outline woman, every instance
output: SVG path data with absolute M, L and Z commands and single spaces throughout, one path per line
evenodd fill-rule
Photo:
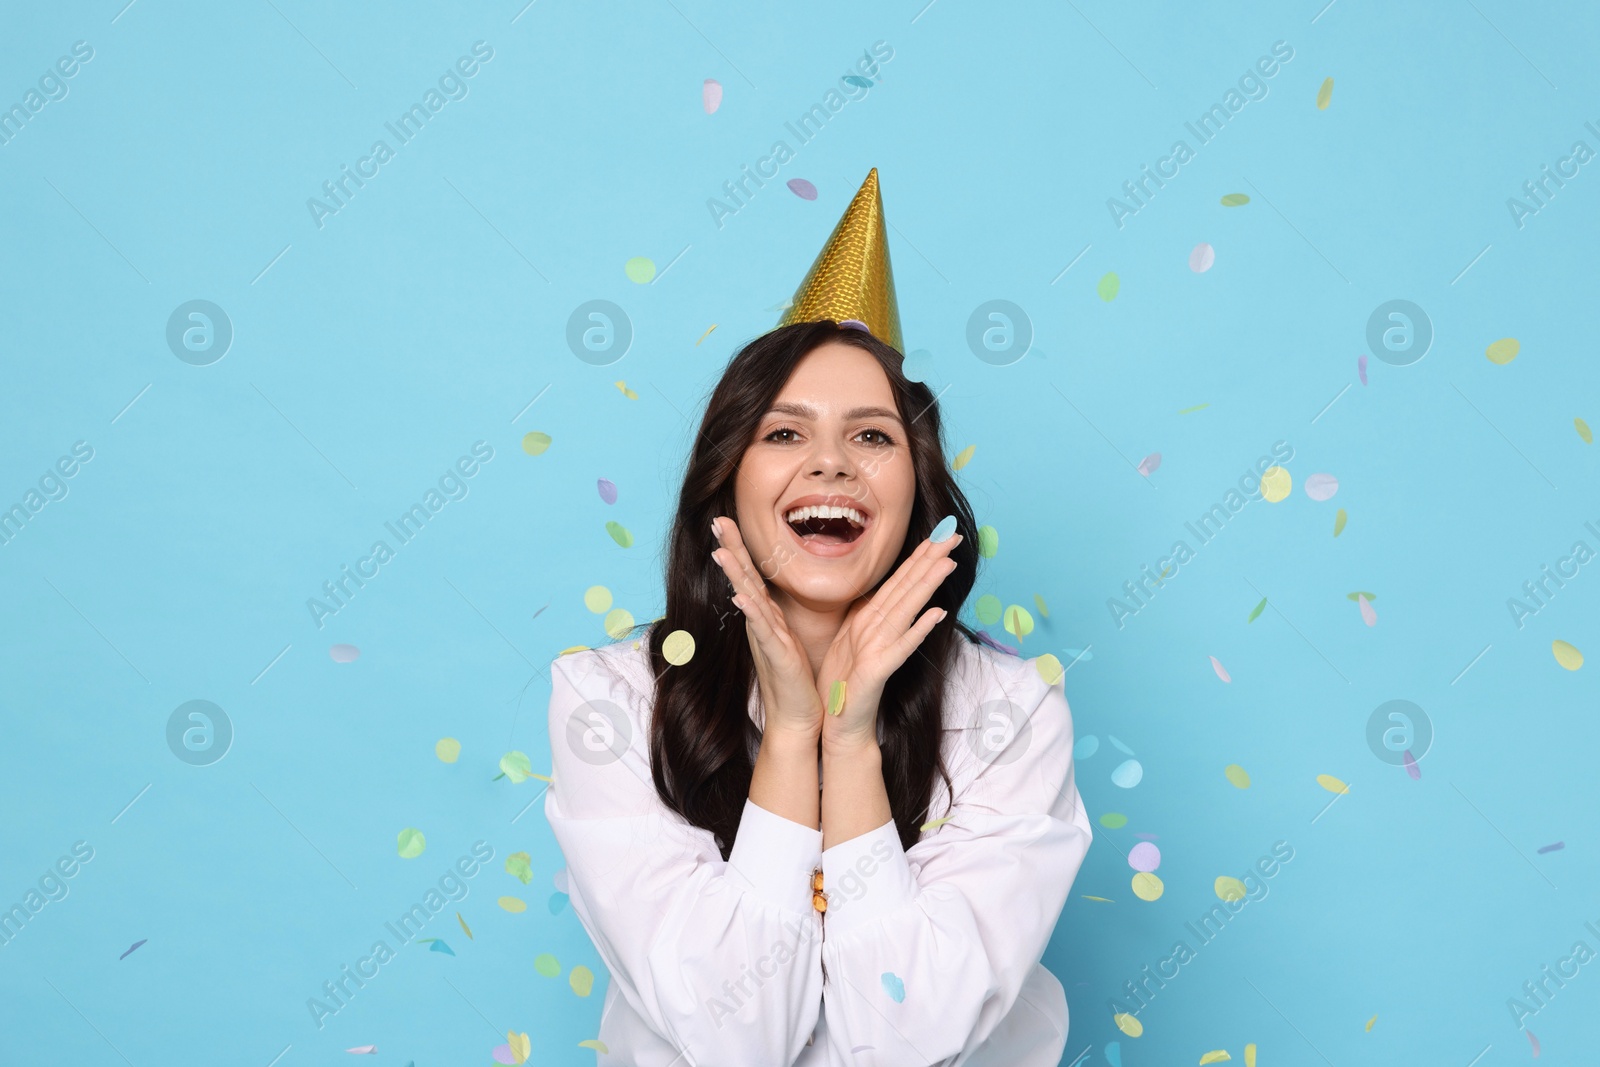
M 861 241 L 859 204 L 876 205 L 875 170 L 809 275 L 784 325 L 746 345 L 727 366 L 704 415 L 680 496 L 667 565 L 665 614 L 638 640 L 565 654 L 553 662 L 550 722 L 554 772 L 545 810 L 567 862 L 572 905 L 612 974 L 600 1027 L 600 1064 L 772 1067 L 852 1064 L 1055 1067 L 1066 1042 L 1067 1008 L 1062 986 L 1039 962 L 1092 836 L 1073 777 L 1071 717 L 1058 677 L 1048 684 L 1037 664 L 994 651 L 954 617 L 976 581 L 977 550 L 963 533 L 976 523 L 945 462 L 938 410 L 929 388 L 903 377 L 880 206 Z M 847 292 L 851 325 L 809 317 L 844 248 L 888 303 L 863 298 L 859 279 Z M 692 656 L 684 654 L 676 630 L 693 636 Z

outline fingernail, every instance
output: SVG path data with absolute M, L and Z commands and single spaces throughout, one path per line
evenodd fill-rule
M 955 515 L 947 515 L 937 524 L 929 536 L 929 540 L 934 543 L 941 543 L 951 537 L 955 532 L 957 521 Z
M 717 520 L 714 517 L 711 521 L 711 526 L 714 537 L 720 542 L 721 535 L 718 526 Z

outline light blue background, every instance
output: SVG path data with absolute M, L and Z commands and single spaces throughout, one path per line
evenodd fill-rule
M 1065 681 L 1078 730 L 1103 742 L 1077 769 L 1089 814 L 1127 813 L 1125 829 L 1099 829 L 1045 958 L 1072 1003 L 1067 1062 L 1184 1063 L 1256 1042 L 1261 1064 L 1514 1063 L 1531 1054 L 1505 1003 L 1597 925 L 1595 667 L 1559 668 L 1551 640 L 1600 653 L 1594 562 L 1519 630 L 1505 603 L 1600 521 L 1595 453 L 1572 420 L 1598 425 L 1594 259 L 1600 164 L 1590 163 L 1519 229 L 1505 202 L 1592 132 L 1600 22 L 1577 3 L 1150 5 L 568 3 L 370 6 L 113 2 L 5 7 L 0 102 L 9 106 L 80 39 L 95 55 L 0 152 L 5 389 L 0 394 L 0 506 L 10 507 L 80 439 L 95 455 L 1 552 L 0 904 L 10 906 L 80 839 L 95 855 L 0 953 L 0 1062 L 328 1064 L 369 1043 L 374 1064 L 485 1063 L 508 1029 L 529 1032 L 537 1064 L 590 1064 L 607 976 L 571 909 L 550 910 L 561 858 L 542 816 L 541 782 L 490 781 L 509 748 L 549 772 L 547 663 L 562 648 L 608 640 L 581 594 L 602 583 L 642 622 L 661 612 L 661 548 L 694 422 L 729 355 L 769 327 L 869 168 L 880 168 L 907 348 L 929 350 L 952 449 L 977 445 L 961 483 L 1001 541 L 977 591 L 1048 607 L 1023 654 L 1090 648 Z M 481 838 L 495 858 L 426 929 L 456 952 L 402 951 L 319 1032 L 306 1003 Z M 1213 904 L 1215 877 L 1241 874 L 1281 839 L 1296 857 L 1142 1012 L 1138 1040 L 1114 1028 L 1108 1003 Z M 1251 503 L 1121 629 L 1105 606 L 1278 440 L 1293 446 L 1291 497 Z M 1280 39 L 1294 59 L 1122 229 L 1105 206 L 1121 190 Z M 479 39 L 494 58 L 321 229 L 305 205 Z M 480 439 L 495 457 L 321 629 L 305 606 Z M 1528 1023 L 1551 1063 L 1581 1063 L 1599 1042 L 1600 963 L 1589 964 Z M 1372 309 L 1395 297 L 1423 306 L 1437 334 L 1421 362 L 1356 371 Z M 1367 750 L 1367 716 L 1395 697 L 1420 703 L 1438 731 L 1417 782 Z M 191 768 L 166 748 L 166 718 L 191 698 L 223 706 L 237 733 L 222 762 Z M 963 340 L 972 309 L 1000 297 L 1027 309 L 1035 349 L 1005 368 L 978 361 Z M 178 360 L 164 341 L 172 309 L 198 297 L 224 307 L 236 332 L 225 358 L 202 368 Z M 801 147 L 785 129 L 880 39 L 895 50 L 876 86 Z M 624 359 L 596 368 L 567 350 L 566 318 L 592 298 L 623 305 L 636 333 Z M 705 202 L 782 138 L 797 157 L 719 229 Z M 1139 833 L 1158 835 L 1164 896 L 1136 900 L 1124 855 Z M 1117 788 L 1111 734 L 1138 755 L 1144 781 Z M 1303 479 L 1320 471 L 1340 479 L 1332 501 L 1309 500 Z M 411 826 L 428 836 L 422 857 L 400 860 L 395 835 Z M 1521 340 L 1518 359 L 1499 367 L 1483 351 L 1502 336 Z M 622 271 L 638 255 L 666 270 L 647 286 Z M 515 851 L 533 854 L 528 887 L 502 869 Z M 567 987 L 573 965 L 597 972 L 587 1000 Z M 699 102 L 706 77 L 727 87 L 713 116 Z M 1209 273 L 1187 267 L 1197 242 L 1217 249 Z M 1346 593 L 1376 592 L 1370 629 Z M 530 430 L 554 438 L 542 457 L 519 447 Z M 458 764 L 434 757 L 442 736 L 461 739 Z M 604 532 L 613 518 L 637 538 L 625 551 Z M 1351 785 L 1331 809 L 1319 773 Z M 811 203 L 783 188 L 795 176 L 816 184 Z M 561 978 L 534 972 L 538 953 L 560 959 Z M 1233 762 L 1254 779 L 1242 792 L 1222 777 Z M 1095 284 L 1113 270 L 1122 290 L 1105 303 Z

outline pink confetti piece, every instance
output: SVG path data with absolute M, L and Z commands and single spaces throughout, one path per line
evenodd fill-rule
M 1375 626 L 1377 619 L 1375 610 L 1367 599 L 1364 594 L 1358 594 L 1358 602 L 1363 620 L 1368 627 Z
M 496 1063 L 509 1065 L 515 1063 L 515 1058 L 509 1044 L 502 1044 L 492 1049 L 492 1057 Z
M 1127 861 L 1130 867 L 1136 871 L 1145 872 L 1153 872 L 1158 869 L 1161 859 L 1158 847 L 1146 841 L 1142 841 L 1131 848 L 1127 856 Z
M 1421 776 L 1419 767 L 1415 759 L 1409 749 L 1403 753 L 1403 765 L 1408 775 L 1414 780 L 1420 780 Z
M 1214 265 L 1215 255 L 1213 247 L 1208 243 L 1200 243 L 1195 246 L 1189 257 L 1189 268 L 1196 273 L 1201 273 L 1209 270 Z
M 718 110 L 723 96 L 723 87 L 716 79 L 708 78 L 703 81 L 702 92 L 702 102 L 706 114 L 713 114 Z
M 786 183 L 792 192 L 804 200 L 813 201 L 817 199 L 817 191 L 814 185 L 807 180 L 800 178 L 793 178 Z
M 1339 486 L 1337 478 L 1333 475 L 1325 473 L 1315 473 L 1305 478 L 1304 489 L 1308 497 L 1319 502 L 1328 500 L 1337 493 Z
M 1364 354 L 1358 358 L 1358 371 L 1361 384 L 1364 386 L 1368 384 L 1366 371 L 1367 363 L 1367 356 Z
M 867 1044 L 855 1046 L 851 1049 L 852 1054 L 861 1051 L 874 1049 L 874 1046 Z
M 1011 646 L 998 642 L 988 635 L 987 631 L 980 629 L 977 633 L 980 641 L 998 650 L 1006 652 L 1012 655 L 1017 655 L 1017 649 Z
M 1532 1052 L 1532 1056 L 1537 1059 L 1540 1055 L 1540 1044 L 1537 1038 L 1530 1029 L 1526 1032 L 1531 1045 Z
M 148 939 L 141 939 L 129 947 L 119 958 L 119 960 L 125 958 L 134 951 L 146 943 Z M 1560 847 L 1559 845 L 1555 847 Z
M 360 655 L 359 649 L 355 646 L 347 644 L 334 644 L 329 649 L 330 658 L 336 663 L 347 663 L 354 662 Z
M 345 1050 L 348 1054 L 376 1054 L 377 1050 L 375 1045 L 367 1045 L 365 1046 L 358 1046 L 349 1048 Z
M 1140 474 L 1147 477 L 1159 468 L 1162 460 L 1161 452 L 1153 452 L 1145 457 L 1138 465 L 1137 469 Z
M 597 479 L 597 487 L 599 495 L 606 504 L 615 504 L 617 499 L 617 487 L 610 480 L 603 478 Z
M 862 332 L 870 333 L 870 329 L 865 323 L 860 320 L 854 319 L 839 320 L 838 325 L 843 328 L 848 328 L 855 329 Z
M 1229 674 L 1215 656 L 1210 656 L 1210 661 L 1217 676 L 1225 683 L 1231 683 L 1231 678 Z
M 1540 847 L 1537 851 L 1541 854 L 1564 849 L 1564 841 L 1559 841 L 1552 844 Z
M 1159 839 L 1159 835 L 1151 833 L 1145 833 L 1141 832 L 1135 834 L 1135 836 L 1145 840 L 1153 841 Z

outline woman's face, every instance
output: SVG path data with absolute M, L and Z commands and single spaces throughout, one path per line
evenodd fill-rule
M 915 495 L 915 477 L 907 435 L 885 372 L 873 355 L 854 346 L 830 341 L 804 356 L 761 421 L 739 465 L 734 493 L 738 525 L 754 564 L 774 585 L 773 596 L 781 605 L 785 597 L 814 611 L 842 609 L 871 590 L 889 571 L 904 544 Z M 821 511 L 799 509 L 819 504 Z

